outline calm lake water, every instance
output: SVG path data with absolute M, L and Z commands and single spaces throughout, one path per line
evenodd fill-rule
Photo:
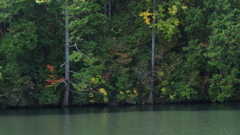
M 240 135 L 240 103 L 226 103 L 220 104 L 212 103 L 210 104 L 182 104 L 162 105 L 126 106 L 93 107 L 58 108 L 34 109 L 0 109 L 0 135 Z

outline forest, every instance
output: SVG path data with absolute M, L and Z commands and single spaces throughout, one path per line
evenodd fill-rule
M 95 104 L 104 105 L 141 104 L 156 104 L 186 102 L 217 102 L 236 101 L 240 99 L 240 9 L 240 0 L 234 0 L 35 0 L 0 0 L 0 106 L 25 107 L 60 106 L 87 105 Z

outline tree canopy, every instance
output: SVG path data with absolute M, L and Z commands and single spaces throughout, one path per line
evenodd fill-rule
M 66 57 L 70 65 L 69 74 L 69 105 L 100 104 L 141 104 L 149 101 L 151 82 L 152 41 L 154 40 L 155 48 L 154 61 L 155 65 L 154 76 L 153 103 L 188 102 L 204 101 L 219 102 L 234 100 L 239 100 L 240 96 L 239 86 L 240 78 L 239 74 L 240 54 L 239 49 L 240 37 L 240 15 L 240 0 L 180 0 L 156 1 L 156 10 L 153 10 L 153 0 L 147 0 L 59 0 L 0 0 L 0 87 L 0 106 L 35 106 L 62 105 L 64 99 L 66 83 L 65 71 Z M 68 45 L 70 56 L 66 56 L 66 41 Z M 156 31 L 152 39 L 152 27 Z M 67 41 L 65 28 L 69 30 Z

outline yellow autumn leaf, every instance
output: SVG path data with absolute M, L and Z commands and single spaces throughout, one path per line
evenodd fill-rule
M 125 93 L 121 91 L 120 90 L 120 94 L 123 95 Z
M 107 95 L 107 93 L 104 88 L 100 88 L 99 91 L 99 92 L 104 94 L 105 97 Z
M 178 19 L 174 21 L 174 25 L 178 26 L 180 22 L 179 21 Z
M 130 90 L 126 90 L 126 93 L 130 93 Z
M 152 24 L 150 22 L 150 18 L 147 18 L 147 20 L 146 18 L 144 22 L 149 25 Z
M 152 24 L 150 22 L 150 18 L 148 18 L 148 16 L 152 16 L 154 14 L 147 12 L 143 12 L 139 14 L 139 16 L 143 17 L 144 21 L 144 23 L 148 24 L 148 25 Z
M 138 91 L 136 90 L 134 90 L 134 92 L 137 96 L 138 95 Z
M 168 8 L 170 14 L 175 15 L 177 12 L 177 7 L 178 6 L 174 5 L 170 8 Z
M 165 87 L 160 90 L 163 92 L 167 91 L 166 90 L 166 87 Z
M 182 6 L 183 11 L 184 10 L 187 9 L 187 6 Z
M 169 95 L 170 100 L 171 99 L 174 99 L 174 95 Z

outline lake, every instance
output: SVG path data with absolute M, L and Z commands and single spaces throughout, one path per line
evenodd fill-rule
M 181 104 L 159 105 L 149 105 L 127 106 L 102 106 L 59 108 L 45 108 L 23 109 L 0 109 L 0 135 L 240 135 L 240 103 L 233 102 L 231 103 L 215 103 Z

